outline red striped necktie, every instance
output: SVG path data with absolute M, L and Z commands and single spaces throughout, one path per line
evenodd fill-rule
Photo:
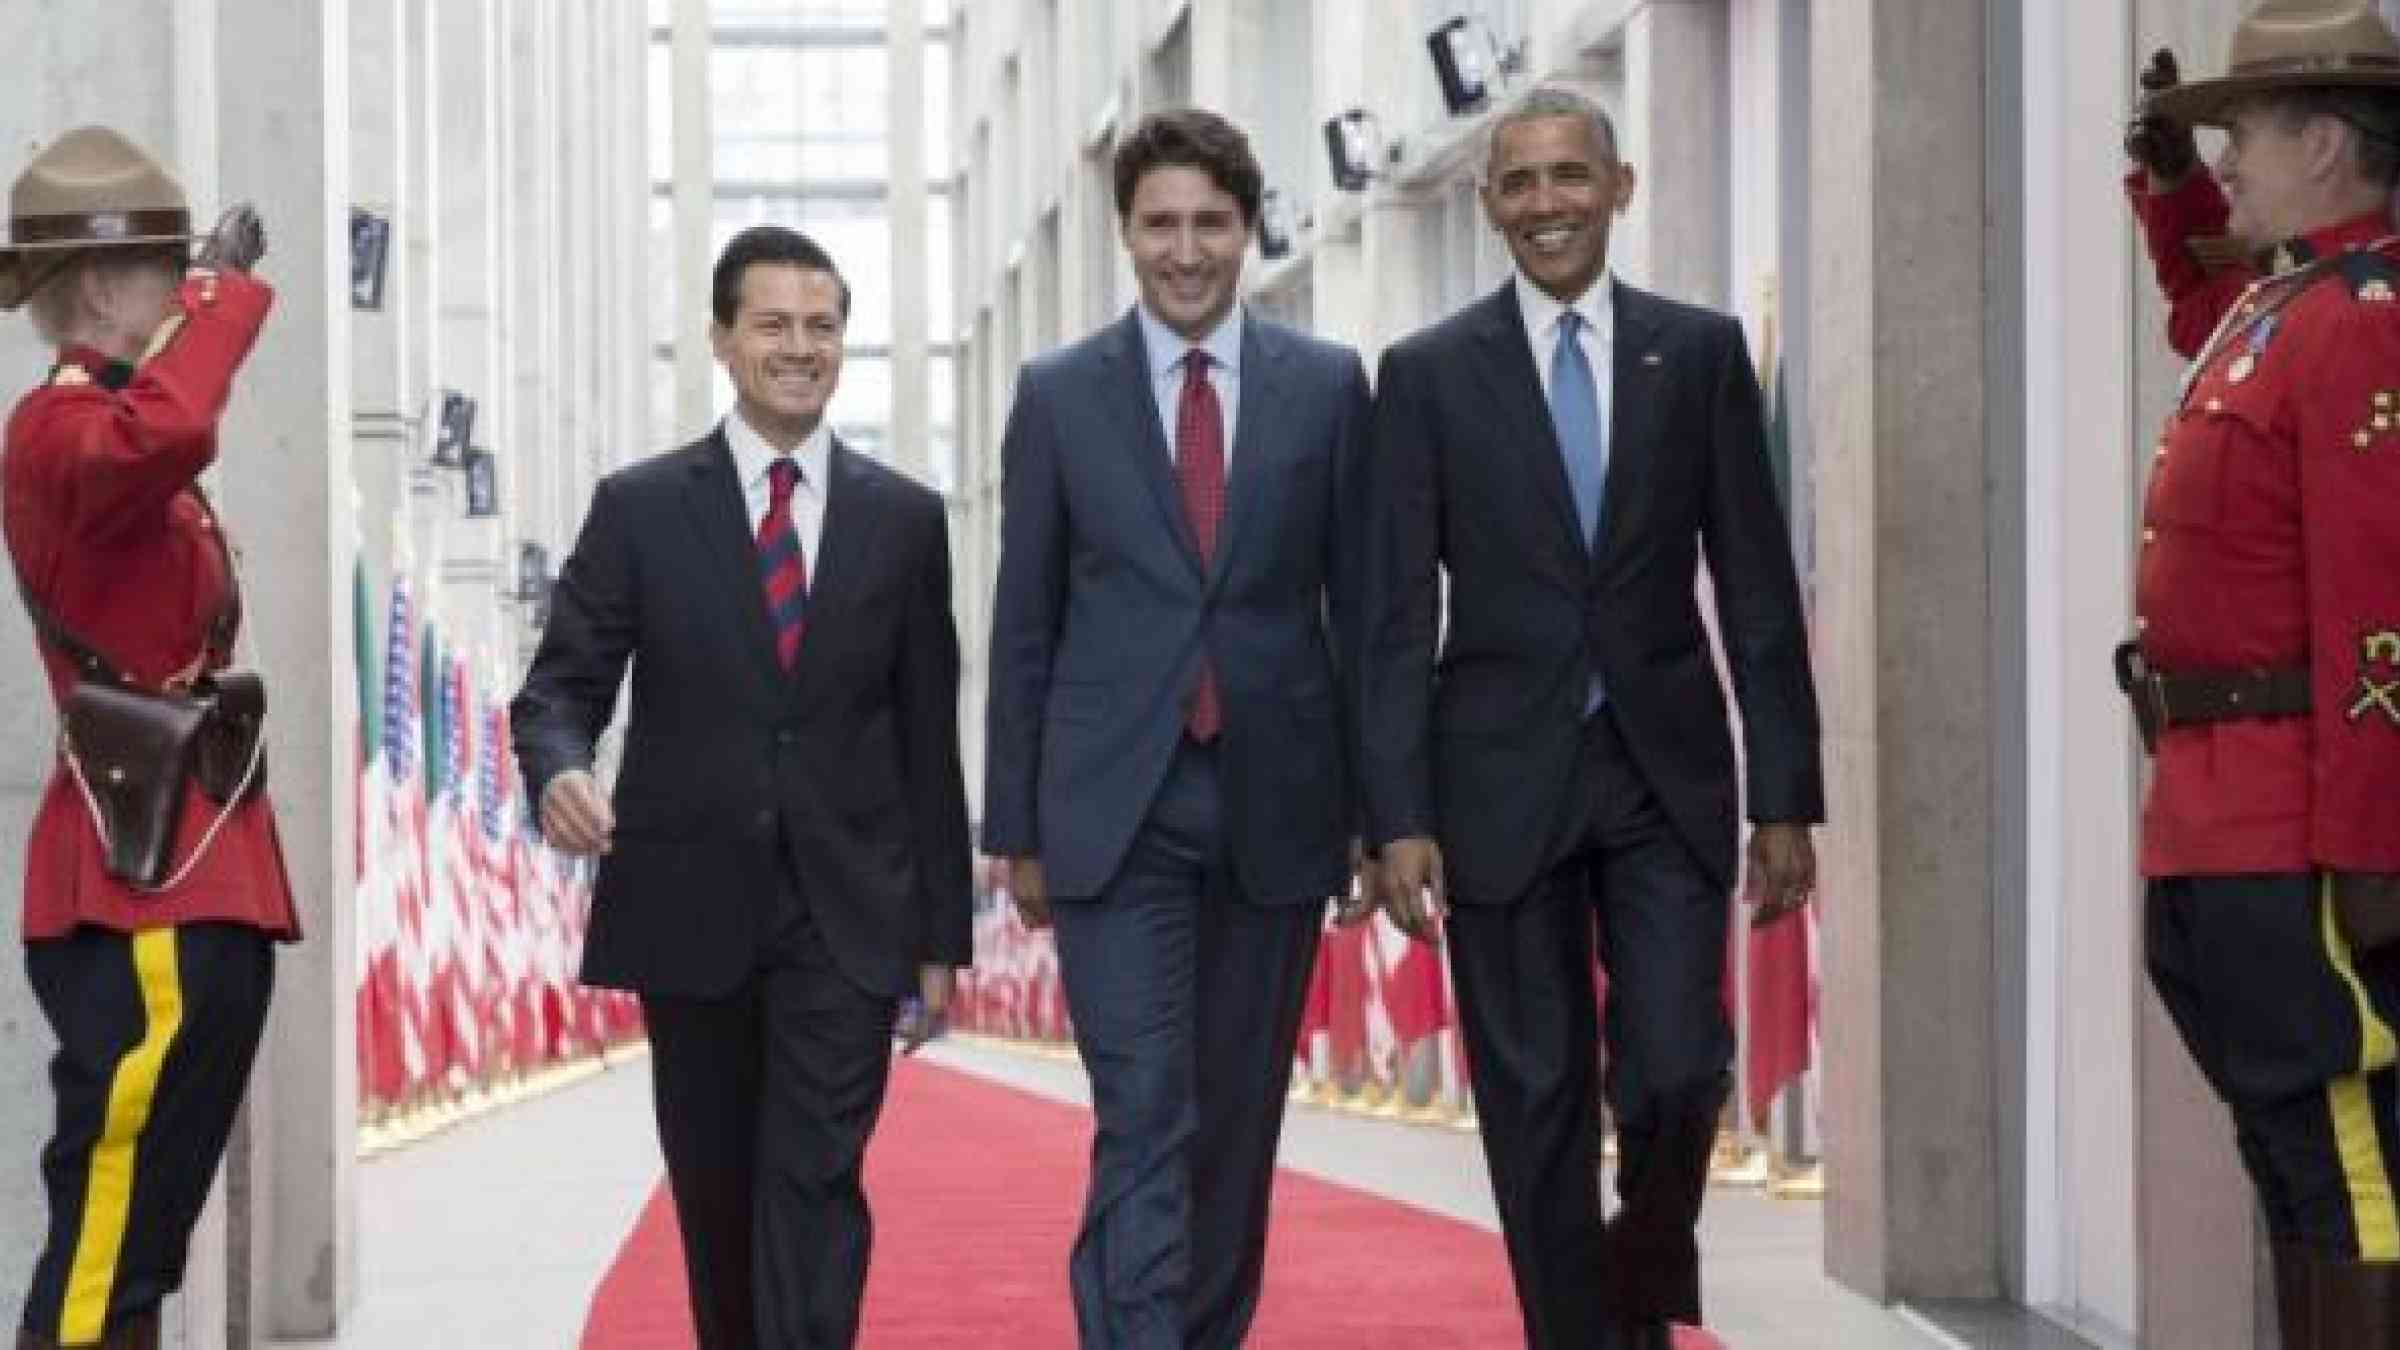
M 1195 538 L 1204 570 L 1212 564 L 1225 505 L 1224 431 L 1221 404 L 1207 374 L 1210 358 L 1206 351 L 1193 347 L 1185 357 L 1185 379 L 1179 399 L 1176 423 L 1176 473 L 1185 510 Z M 1213 666 L 1204 649 L 1200 675 L 1187 716 L 1186 731 L 1195 742 L 1206 744 L 1216 739 L 1222 724 L 1221 696 Z
M 789 457 L 778 457 L 769 466 L 770 502 L 757 534 L 759 568 L 780 667 L 788 674 L 795 664 L 805 625 L 807 566 L 799 535 L 790 510 L 793 493 L 800 476 L 798 464 Z

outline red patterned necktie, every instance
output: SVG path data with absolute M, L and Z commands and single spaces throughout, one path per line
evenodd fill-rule
M 801 472 L 795 460 L 780 456 L 769 465 L 770 503 L 756 534 L 760 572 L 780 666 L 787 674 L 793 669 L 803 633 L 807 586 L 806 561 L 790 508 L 792 496 Z
M 1224 426 L 1220 402 L 1207 374 L 1210 359 L 1207 352 L 1194 347 L 1185 358 L 1185 378 L 1179 399 L 1176 422 L 1176 472 L 1183 503 L 1205 569 L 1212 563 L 1225 504 Z M 1213 742 L 1223 725 L 1220 693 L 1213 667 L 1204 650 L 1199 681 L 1187 714 L 1186 731 L 1195 742 Z

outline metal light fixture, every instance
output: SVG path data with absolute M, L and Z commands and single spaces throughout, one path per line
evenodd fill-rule
M 1427 39 L 1447 110 L 1455 117 L 1481 110 L 1490 100 L 1499 78 L 1519 72 L 1524 66 L 1524 43 L 1504 46 L 1488 21 L 1457 15 L 1434 30 Z
M 351 272 L 351 301 L 354 309 L 365 311 L 382 310 L 390 235 L 390 220 L 386 217 L 354 206 L 350 218 Z
M 1323 127 L 1333 180 L 1336 187 L 1344 192 L 1361 192 L 1377 175 L 1375 165 L 1381 125 L 1372 113 L 1355 107 L 1326 120 Z
M 529 627 L 540 628 L 546 623 L 554 581 L 550 571 L 549 552 L 545 546 L 537 542 L 525 541 L 519 544 L 516 584 L 512 598 L 526 608 Z
M 432 462 L 436 465 L 451 468 L 463 468 L 465 452 L 471 443 L 477 408 L 476 399 L 462 392 L 444 389 L 441 393 Z
M 1259 221 L 1259 244 L 1261 255 L 1266 260 L 1281 259 L 1290 253 L 1293 241 L 1293 214 L 1289 203 L 1280 189 L 1270 188 L 1263 193 Z
M 471 447 L 464 452 L 462 468 L 466 492 L 466 515 L 471 518 L 494 518 L 500 514 L 496 461 L 491 451 L 478 447 Z

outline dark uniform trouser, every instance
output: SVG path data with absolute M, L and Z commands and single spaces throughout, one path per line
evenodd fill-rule
M 1735 1042 L 1724 1008 L 1723 973 L 1730 901 L 1663 815 L 1607 710 L 1587 720 L 1575 784 L 1551 865 L 1525 896 L 1504 905 L 1463 900 L 1452 909 L 1446 932 L 1481 1132 L 1529 1347 L 1548 1350 L 1663 1344 L 1665 1322 L 1701 1322 L 1697 1222 Z M 1606 1091 L 1619 1134 L 1618 1213 L 1604 1224 L 1599 1193 L 1598 1032 L 1593 981 L 1596 918 L 1601 965 L 1608 971 Z
M 26 944 L 27 967 L 36 998 L 61 1045 L 50 1069 L 58 1108 L 54 1132 L 41 1157 L 50 1221 L 21 1325 L 36 1337 L 69 1345 L 95 1344 L 130 1320 L 150 1313 L 181 1284 L 188 1240 L 215 1175 L 257 1051 L 273 983 L 272 942 L 260 931 L 232 923 L 191 923 L 129 935 L 91 927 Z
M 2400 945 L 2355 957 L 2337 927 L 2323 879 L 2297 874 L 2168 878 L 2151 882 L 2146 903 L 2146 959 L 2151 979 L 2197 1065 L 2232 1113 L 2239 1150 L 2259 1196 L 2273 1241 L 2345 1260 L 2400 1262 L 2400 1215 L 2395 1212 L 2395 1162 L 2400 1162 L 2400 1119 L 2395 1119 L 2395 1027 L 2400 1027 Z

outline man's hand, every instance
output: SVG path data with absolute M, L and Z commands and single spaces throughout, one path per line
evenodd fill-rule
M 195 266 L 216 269 L 229 269 L 244 272 L 251 270 L 267 249 L 264 226 L 251 202 L 244 201 L 231 206 L 222 214 L 213 230 L 200 247 L 194 259 Z
M 1808 904 L 1816 889 L 1816 863 L 1809 826 L 1798 823 L 1759 824 L 1753 828 L 1748 851 L 1748 863 L 1755 899 L 1752 927 L 1763 927 Z
M 1396 926 L 1413 938 L 1430 942 L 1437 938 L 1439 922 L 1447 915 L 1448 906 L 1444 868 L 1438 844 L 1429 837 L 1411 837 L 1392 840 L 1381 851 L 1383 878 L 1383 907 Z
M 2353 954 L 2371 953 L 2400 939 L 2400 873 L 2335 872 L 2331 878 L 2337 924 Z
M 2142 93 L 2124 139 L 2127 156 L 2148 171 L 2152 191 L 2167 192 L 2180 185 L 2198 163 L 2197 143 L 2190 125 L 2166 119 L 2148 111 L 2153 96 L 2179 84 L 2179 68 L 2170 48 L 2157 48 L 2148 64 L 2137 79 Z
M 1052 919 L 1043 867 L 1038 857 L 1028 856 L 1008 859 L 1009 889 L 1022 921 L 1027 928 L 1036 930 L 1048 927 Z
M 1349 891 L 1335 898 L 1334 920 L 1338 925 L 1347 927 L 1362 921 L 1383 903 L 1384 869 L 1379 857 L 1365 854 L 1358 840 L 1351 842 L 1351 883 Z
M 904 1002 L 895 1024 L 895 1035 L 900 1038 L 903 1054 L 913 1054 L 929 1041 L 943 1035 L 947 1025 L 947 1013 L 955 988 L 956 972 L 947 965 L 930 964 L 919 967 L 919 993 Z
M 574 769 L 559 773 L 544 788 L 539 811 L 544 837 L 551 846 L 569 854 L 588 856 L 610 852 L 614 825 L 613 812 L 590 770 Z

